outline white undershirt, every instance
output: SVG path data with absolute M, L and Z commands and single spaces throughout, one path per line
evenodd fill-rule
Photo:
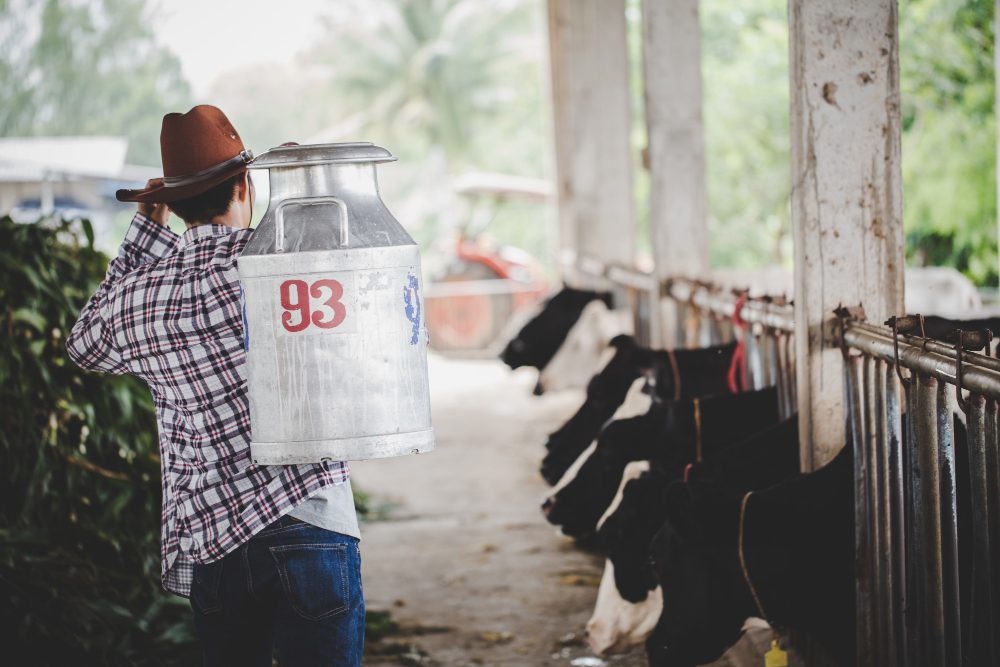
M 361 538 L 350 480 L 343 482 L 345 483 L 327 486 L 318 491 L 294 508 L 288 515 L 321 528 L 360 539 Z

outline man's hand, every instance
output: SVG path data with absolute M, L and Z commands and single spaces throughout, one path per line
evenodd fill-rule
M 138 205 L 138 212 L 157 223 L 166 227 L 168 223 L 170 212 L 166 204 L 162 203 L 148 203 L 140 202 Z M 155 178 L 148 181 L 146 187 L 150 188 L 161 184 L 162 178 Z

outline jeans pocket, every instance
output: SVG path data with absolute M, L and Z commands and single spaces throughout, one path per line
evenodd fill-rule
M 191 604 L 196 613 L 205 614 L 219 613 L 222 607 L 220 591 L 222 578 L 223 560 L 207 564 L 195 564 L 193 570 L 193 578 L 190 596 Z
M 316 621 L 345 612 L 350 606 L 350 588 L 348 579 L 351 566 L 348 543 L 329 544 L 295 544 L 269 547 L 276 564 L 282 586 L 292 608 L 298 615 L 307 620 Z

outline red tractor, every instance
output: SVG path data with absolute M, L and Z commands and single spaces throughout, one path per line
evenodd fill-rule
M 484 232 L 503 209 L 511 207 L 514 202 L 543 206 L 552 198 L 552 187 L 547 181 L 498 174 L 470 173 L 457 178 L 453 185 L 454 192 L 467 203 L 468 213 L 457 227 L 454 241 L 438 259 L 436 270 L 432 269 L 425 297 L 426 318 L 431 348 L 441 351 L 484 351 L 492 348 L 518 313 L 538 302 L 547 293 L 549 284 L 538 262 L 525 250 L 511 246 L 494 244 L 485 238 Z

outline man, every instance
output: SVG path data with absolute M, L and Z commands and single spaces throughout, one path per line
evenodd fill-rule
M 139 205 L 117 257 L 110 262 L 107 276 L 82 312 L 66 344 L 75 363 L 90 370 L 133 374 L 146 381 L 152 392 L 159 429 L 163 497 L 161 527 L 162 579 L 165 589 L 190 598 L 206 665 L 270 666 L 276 649 L 284 667 L 327 665 L 357 667 L 361 661 L 364 627 L 364 604 L 360 578 L 359 534 L 346 462 L 285 466 L 252 465 L 241 300 L 236 261 L 250 238 L 254 190 L 246 168 L 253 158 L 224 114 L 215 107 L 204 105 L 164 116 L 161 133 L 162 179 L 152 179 L 143 190 L 119 190 L 116 197 Z M 170 210 L 185 221 L 187 229 L 180 237 L 166 226 Z

